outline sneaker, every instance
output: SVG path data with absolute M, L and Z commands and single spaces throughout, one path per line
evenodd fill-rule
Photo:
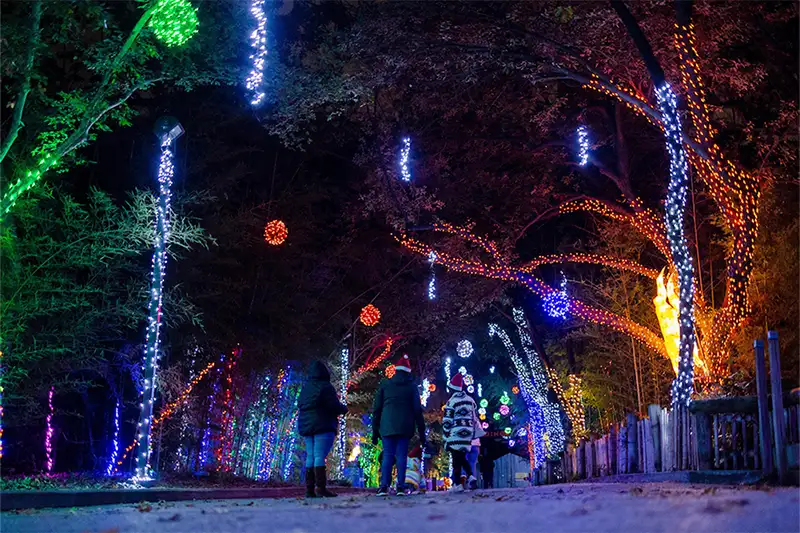
M 376 495 L 377 496 L 387 496 L 389 493 L 388 487 L 380 487 Z
M 474 476 L 470 476 L 467 484 L 469 488 L 469 490 L 476 490 L 478 489 L 478 485 L 477 480 Z
M 449 492 L 459 493 L 460 492 L 464 492 L 464 488 L 461 484 L 457 484 L 450 487 Z

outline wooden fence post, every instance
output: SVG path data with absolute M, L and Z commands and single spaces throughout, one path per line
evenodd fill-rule
M 617 442 L 617 456 L 618 474 L 623 474 L 628 473 L 627 466 L 628 466 L 627 455 L 627 432 L 628 430 L 624 424 L 620 424 L 618 429 Z
M 778 479 L 781 484 L 785 483 L 787 478 L 787 470 L 786 439 L 782 388 L 778 333 L 777 331 L 768 331 L 768 345 L 770 361 L 771 392 L 772 396 L 773 420 L 773 425 L 775 448 L 775 462 L 778 472 Z
M 661 434 L 660 429 L 661 415 L 660 417 L 661 407 L 655 404 L 650 404 L 648 407 L 648 414 L 650 421 L 653 446 L 654 471 L 661 471 L 662 469 Z
M 771 425 L 769 414 L 767 379 L 764 346 L 763 340 L 759 339 L 754 341 L 754 347 L 757 393 L 758 397 L 758 409 L 759 435 L 762 471 L 766 475 L 771 475 L 774 469 L 773 456 Z
M 639 464 L 638 451 L 638 441 L 637 420 L 636 415 L 629 413 L 627 417 L 627 471 L 630 473 L 637 472 Z
M 609 475 L 614 475 L 618 473 L 617 460 L 617 448 L 618 444 L 617 439 L 617 428 L 615 424 L 610 426 L 608 437 L 608 457 Z
M 711 425 L 711 417 L 706 413 L 698 412 L 694 414 L 696 421 L 696 441 L 697 445 L 698 467 L 699 470 L 706 470 L 711 469 L 713 453 Z

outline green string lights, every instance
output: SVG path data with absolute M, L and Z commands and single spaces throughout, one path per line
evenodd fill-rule
M 164 43 L 167 47 L 181 46 L 187 42 L 197 33 L 198 24 L 197 11 L 188 0 L 159 0 L 155 7 L 149 26 L 154 33 L 157 39 Z

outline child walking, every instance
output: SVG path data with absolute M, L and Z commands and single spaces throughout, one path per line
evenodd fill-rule
M 457 492 L 477 488 L 477 481 L 471 466 L 467 458 L 467 452 L 471 449 L 473 439 L 482 437 L 485 433 L 477 422 L 476 405 L 473 399 L 463 391 L 463 376 L 459 373 L 454 376 L 448 384 L 451 395 L 445 407 L 443 422 L 443 433 L 446 448 L 451 454 L 453 465 L 453 483 L 451 490 Z M 464 471 L 464 482 L 461 476 Z

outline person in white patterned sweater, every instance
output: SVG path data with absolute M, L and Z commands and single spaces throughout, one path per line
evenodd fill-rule
M 443 434 L 445 442 L 445 449 L 451 453 L 453 465 L 453 485 L 451 490 L 460 491 L 477 488 L 477 481 L 466 456 L 472 445 L 472 439 L 481 437 L 485 433 L 477 422 L 478 419 L 476 415 L 477 408 L 473 399 L 463 391 L 463 378 L 461 374 L 456 374 L 448 384 L 448 388 L 451 392 L 451 396 L 445 407 L 443 422 Z M 465 475 L 462 480 L 462 469 Z

